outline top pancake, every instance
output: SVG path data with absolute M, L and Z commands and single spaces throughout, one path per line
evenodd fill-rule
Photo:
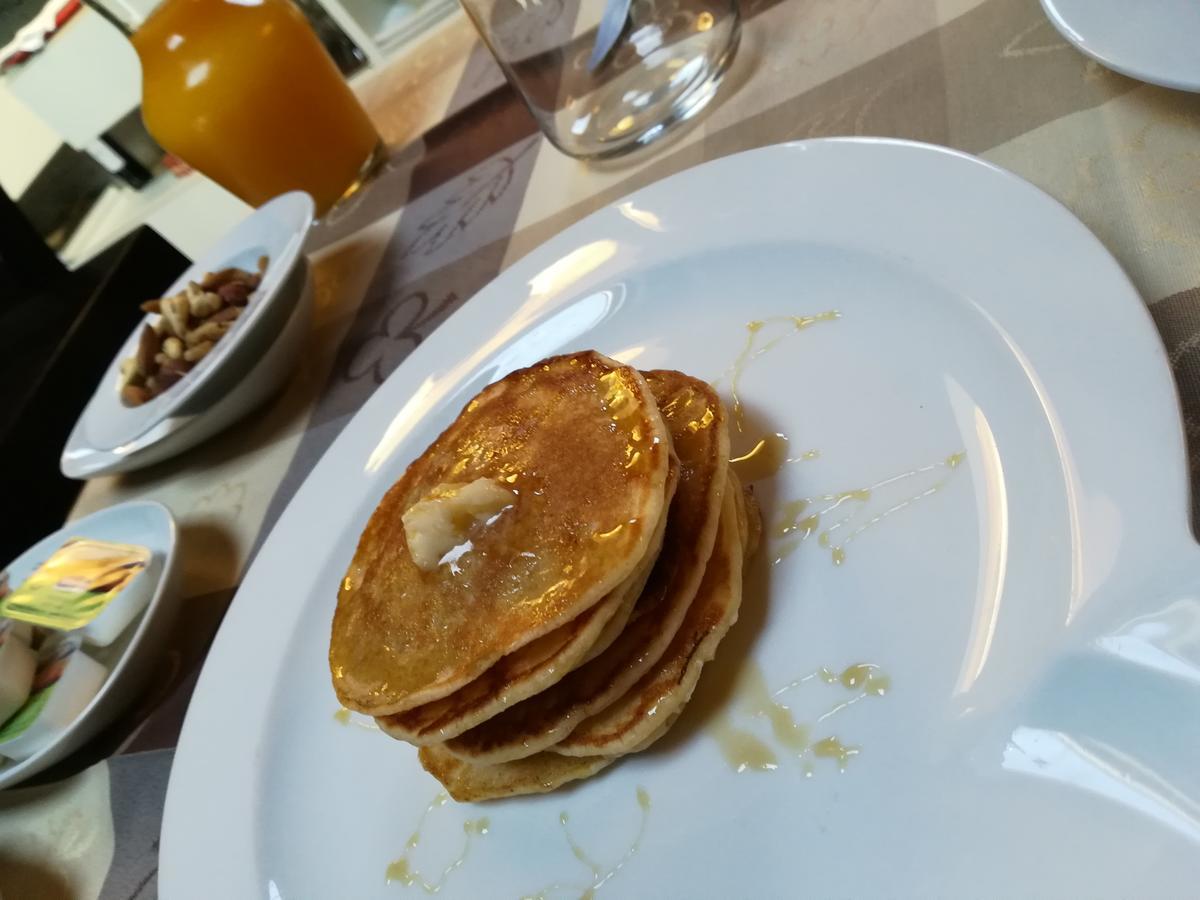
M 507 707 L 548 688 L 576 667 L 607 649 L 621 633 L 644 586 L 660 550 L 668 515 L 662 515 L 655 530 L 650 550 L 628 578 L 605 598 L 578 617 L 509 654 L 464 687 L 439 700 L 390 716 L 377 717 L 376 721 L 382 730 L 394 738 L 422 746 L 439 742 L 458 735 L 497 714 Z M 666 502 L 673 496 L 678 478 L 678 465 L 672 461 L 668 478 Z
M 391 715 L 443 697 L 473 680 L 502 657 L 579 616 L 629 577 L 647 552 L 664 507 L 670 448 L 668 433 L 644 379 L 637 371 L 591 351 L 552 358 L 510 375 L 483 390 L 389 490 L 369 520 L 340 589 L 330 643 L 330 663 L 335 691 L 343 706 L 372 715 Z M 426 572 L 412 558 L 401 517 L 414 505 L 450 485 L 464 485 L 486 478 L 512 491 L 511 504 L 466 534 L 465 551 Z
M 677 371 L 657 370 L 645 374 L 669 428 L 681 471 L 679 485 L 671 502 L 662 547 L 649 580 L 625 628 L 609 648 L 544 691 L 510 707 L 494 717 L 446 742 L 447 750 L 476 764 L 497 764 L 529 756 L 564 739 L 579 723 L 618 699 L 657 661 L 670 643 L 698 589 L 717 534 L 728 467 L 728 438 L 723 404 L 709 385 Z

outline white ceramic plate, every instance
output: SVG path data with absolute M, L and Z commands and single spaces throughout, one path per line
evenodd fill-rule
M 169 297 L 208 273 L 234 265 L 254 272 L 259 256 L 269 257 L 268 269 L 244 312 L 211 352 L 170 389 L 141 406 L 127 407 L 118 396 L 120 362 L 135 354 L 142 326 L 155 318 L 153 313 L 144 317 L 115 356 L 68 438 L 60 463 L 65 476 L 80 478 L 137 468 L 188 448 L 247 412 L 286 375 L 307 332 L 309 317 L 306 262 L 302 250 L 313 216 L 313 200 L 304 192 L 292 192 L 276 197 L 252 213 L 193 264 L 163 294 Z
M 1200 91 L 1200 4 L 1192 0 L 1043 0 L 1043 7 L 1059 31 L 1080 50 L 1115 71 L 1146 82 L 1189 91 Z
M 151 596 L 147 606 L 118 639 L 104 649 L 86 646 L 83 651 L 108 667 L 108 675 L 99 692 L 64 733 L 31 757 L 18 761 L 0 762 L 0 789 L 15 785 L 61 760 L 85 744 L 137 697 L 137 693 L 166 638 L 177 611 L 177 598 L 173 595 L 177 576 L 176 525 L 170 513 L 163 505 L 149 501 L 135 501 L 115 505 L 69 523 L 27 550 L 6 568 L 12 588 L 21 583 L 70 537 L 84 537 L 149 547 L 153 556 L 147 569 L 136 577 L 152 580 Z
M 418 870 L 447 897 L 577 897 L 596 884 L 611 897 L 973 896 L 1184 896 L 1198 883 L 1200 832 L 1200 555 L 1189 534 L 1184 448 L 1173 381 L 1151 320 L 1128 279 L 1092 235 L 1060 205 L 1016 177 L 952 150 L 864 139 L 803 142 L 729 157 L 671 177 L 571 227 L 509 269 L 424 342 L 363 407 L 299 491 L 250 570 L 211 650 L 185 724 L 167 796 L 159 878 L 164 898 L 404 896 L 384 871 Z M 782 339 L 746 365 L 739 387 L 751 421 L 741 446 L 771 430 L 789 434 L 793 459 L 759 488 L 768 524 L 777 522 L 788 501 L 875 486 L 868 499 L 846 499 L 794 553 L 770 531 L 736 624 L 688 713 L 663 744 L 565 792 L 479 806 L 433 806 L 412 849 L 407 844 L 439 786 L 418 767 L 413 750 L 363 726 L 338 723 L 325 654 L 337 586 L 364 523 L 387 487 L 485 383 L 551 353 L 593 346 L 644 368 L 674 366 L 731 387 L 729 369 L 746 345 L 748 320 L 769 320 L 755 347 Z M 776 736 L 732 682 L 754 672 L 816 743 L 833 737 L 861 752 L 846 761 L 792 749 L 799 735 Z M 734 771 L 724 760 L 718 722 L 753 735 L 775 758 L 774 769 Z M 881 666 L 893 688 L 875 697 L 806 675 L 863 663 Z M 787 318 L 831 310 L 841 316 L 795 332 Z M 823 548 L 817 534 L 852 514 Z M 463 834 L 485 816 L 487 835 Z

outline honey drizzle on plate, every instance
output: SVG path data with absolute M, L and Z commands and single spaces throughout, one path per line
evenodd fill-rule
M 813 774 L 812 758 L 837 760 L 839 769 L 844 771 L 850 760 L 861 752 L 860 747 L 845 744 L 836 736 L 826 736 L 812 742 L 809 726 L 795 721 L 790 708 L 777 700 L 781 695 L 817 678 L 826 684 L 840 684 L 844 689 L 856 692 L 853 697 L 836 705 L 816 720 L 817 725 L 864 698 L 884 696 L 891 689 L 891 679 L 874 664 L 856 663 L 837 673 L 824 667 L 797 679 L 772 692 L 768 688 L 762 671 L 751 663 L 744 669 L 735 686 L 735 696 L 731 708 L 721 713 L 708 727 L 708 733 L 716 742 L 728 766 L 737 773 L 748 771 L 773 771 L 779 768 L 778 756 L 772 744 L 734 723 L 734 716 L 765 719 L 769 722 L 773 741 L 781 752 L 803 761 L 806 778 Z
M 590 885 L 573 885 L 557 883 L 547 886 L 534 894 L 522 895 L 521 900 L 549 900 L 552 894 L 567 891 L 580 891 L 579 900 L 592 900 L 601 889 L 618 874 L 623 867 L 634 857 L 640 848 L 651 808 L 651 799 L 647 790 L 640 786 L 636 789 L 636 797 L 641 814 L 638 830 L 628 849 L 614 865 L 606 870 L 579 844 L 569 829 L 569 814 L 563 810 L 559 816 L 559 823 L 567 843 L 574 857 L 590 871 L 592 880 Z
M 819 546 L 829 551 L 831 560 L 836 567 L 844 564 L 846 557 L 845 546 L 893 515 L 941 491 L 966 458 L 966 451 L 958 451 L 937 462 L 886 478 L 867 487 L 797 499 L 783 504 L 771 531 L 773 538 L 793 538 L 777 546 L 773 564 L 779 564 L 798 548 L 800 544 L 816 534 Z M 930 486 L 887 507 L 863 520 L 857 520 L 861 512 L 866 511 L 880 489 L 938 470 L 946 470 L 946 474 Z M 826 527 L 821 527 L 825 517 L 851 501 L 855 505 L 850 513 Z M 835 542 L 835 533 L 844 528 L 851 528 L 840 542 Z
M 333 717 L 337 723 L 343 726 L 352 725 L 371 731 L 379 731 L 378 725 L 373 720 L 365 721 L 360 717 L 353 716 L 352 711 L 343 707 L 333 713 Z
M 436 881 L 431 882 L 411 864 L 410 854 L 420 843 L 425 822 L 434 811 L 445 806 L 450 797 L 445 792 L 438 794 L 425 809 L 405 845 L 405 852 L 386 867 L 385 878 L 388 883 L 395 881 L 407 887 L 418 887 L 427 894 L 432 895 L 439 893 L 445 885 L 449 877 L 466 863 L 474 838 L 489 834 L 490 822 L 487 817 L 465 821 L 462 826 L 465 838 L 461 852 L 451 863 L 444 868 Z
M 745 344 L 729 370 L 731 395 L 733 403 L 733 417 L 738 433 L 745 431 L 744 410 L 740 395 L 740 382 L 748 364 L 773 348 L 783 339 L 819 323 L 833 321 L 841 317 L 837 310 L 829 310 L 814 315 L 804 316 L 778 316 L 760 320 L 754 320 L 746 323 L 747 336 Z M 791 326 L 782 333 L 768 339 L 762 345 L 758 345 L 759 337 L 767 326 L 780 324 Z

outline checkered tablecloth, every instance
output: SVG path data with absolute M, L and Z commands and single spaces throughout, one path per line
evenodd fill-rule
M 747 0 L 742 45 L 717 106 L 687 130 L 635 159 L 595 167 L 564 157 L 549 145 L 462 18 L 450 21 L 361 88 L 364 99 L 395 153 L 389 169 L 345 220 L 317 232 L 312 248 L 317 304 L 309 350 L 280 402 L 184 456 L 130 476 L 96 479 L 83 489 L 76 515 L 126 499 L 152 498 L 167 504 L 181 523 L 185 577 L 179 626 L 145 698 L 99 740 L 34 786 L 0 794 L 0 890 L 4 896 L 142 899 L 156 896 L 157 849 L 164 793 L 179 729 L 206 649 L 255 551 L 324 450 L 371 393 L 427 335 L 506 266 L 570 223 L 638 187 L 703 161 L 761 145 L 809 137 L 850 134 L 896 136 L 943 144 L 976 154 L 1016 172 L 1060 200 L 1094 231 L 1130 274 L 1158 324 L 1179 384 L 1194 468 L 1200 448 L 1200 96 L 1148 86 L 1103 69 L 1065 43 L 1033 0 Z

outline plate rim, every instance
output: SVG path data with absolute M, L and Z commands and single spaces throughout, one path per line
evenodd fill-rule
M 217 703 L 218 678 L 230 679 L 215 672 L 230 668 L 223 656 L 234 657 L 237 630 L 251 605 L 237 602 L 242 590 L 254 584 L 255 570 L 261 568 L 295 510 L 312 504 L 309 497 L 318 473 L 325 471 L 338 454 L 352 446 L 353 424 L 387 392 L 378 388 L 351 419 L 290 500 L 245 576 L 207 656 L 181 733 L 169 781 L 162 826 L 159 876 L 160 890 L 171 896 L 208 896 L 194 882 L 195 869 L 187 866 L 187 846 L 195 846 L 202 827 L 183 807 L 185 794 L 202 790 L 202 775 L 212 772 L 211 763 L 200 758 L 196 749 L 200 717 L 211 715 L 204 706 Z M 1186 453 L 1177 384 L 1171 373 L 1167 353 L 1144 300 L 1117 259 L 1091 231 L 1060 201 L 1021 177 L 985 159 L 952 148 L 906 139 L 861 136 L 812 139 L 765 146 L 718 158 L 675 173 L 604 205 L 560 232 L 509 266 L 477 293 L 476 297 L 496 284 L 540 272 L 539 264 L 551 261 L 572 236 L 640 196 L 684 175 L 756 154 L 791 153 L 816 145 L 867 144 L 896 149 L 914 149 L 963 160 L 1024 190 L 1061 212 L 1098 258 L 1110 263 L 1121 290 L 1139 311 L 1154 363 L 1161 369 L 1164 387 L 1169 388 L 1175 441 L 1173 466 L 1187 487 Z M 462 370 L 449 361 L 424 368 L 440 375 L 430 375 L 423 384 L 417 376 L 425 363 L 433 361 L 436 333 L 416 348 L 383 383 L 411 374 L 416 378 L 415 392 L 392 399 L 403 405 L 388 427 L 371 431 L 378 439 L 377 450 L 388 442 L 392 429 L 407 417 L 416 418 L 443 404 L 445 397 L 428 398 L 424 413 L 413 404 L 432 381 L 455 382 L 484 363 Z M 255 858 L 258 848 L 257 835 L 252 831 L 242 852 L 248 862 L 238 883 L 243 887 L 257 880 L 259 890 L 267 888 Z M 481 314 L 472 297 L 439 326 L 437 333 L 450 335 L 463 320 Z M 523 301 L 519 298 L 507 304 L 501 322 L 526 326 L 533 321 L 519 321 Z M 491 360 L 506 343 L 488 347 L 479 359 Z M 232 865 L 208 874 L 231 878 Z M 255 753 L 260 750 L 265 728 L 256 733 Z M 1189 529 L 1181 536 L 1194 547 Z M 257 827 L 257 815 L 251 814 L 252 828 Z M 190 830 L 191 840 L 181 837 Z

